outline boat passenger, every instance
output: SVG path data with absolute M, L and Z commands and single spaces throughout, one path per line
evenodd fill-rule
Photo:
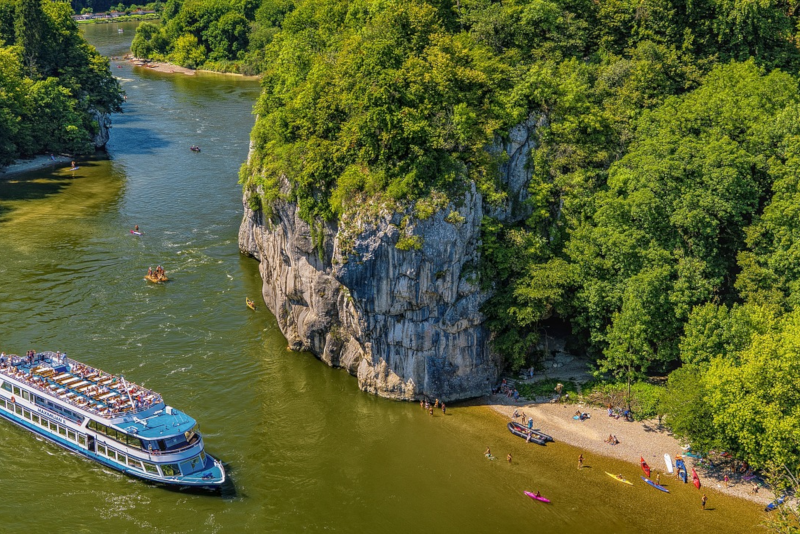
M 535 494 L 535 495 L 537 498 L 541 497 L 541 495 L 539 491 L 538 490 Z

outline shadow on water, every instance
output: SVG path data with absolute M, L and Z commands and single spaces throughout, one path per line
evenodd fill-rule
M 167 148 L 174 144 L 170 139 L 155 132 L 147 128 L 130 127 L 126 125 L 133 121 L 127 121 L 123 119 L 115 123 L 118 130 L 125 129 L 125 135 L 129 137 L 131 141 L 130 143 L 115 145 L 114 151 L 115 155 L 153 155 L 159 150 Z

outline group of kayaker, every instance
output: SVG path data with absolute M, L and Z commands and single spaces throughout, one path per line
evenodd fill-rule
M 162 266 L 158 265 L 154 271 L 151 267 L 148 268 L 147 277 L 156 281 L 163 281 L 167 279 L 165 272 Z

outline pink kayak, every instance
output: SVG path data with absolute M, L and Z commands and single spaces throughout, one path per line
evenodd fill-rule
M 547 503 L 550 503 L 551 501 L 541 496 L 537 496 L 537 495 L 528 491 L 523 492 L 529 497 L 535 500 Z

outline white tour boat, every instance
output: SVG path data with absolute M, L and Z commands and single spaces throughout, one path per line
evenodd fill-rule
M 118 377 L 52 352 L 30 353 L 25 357 L 0 354 L 0 416 L 71 451 L 127 474 L 156 483 L 175 487 L 219 490 L 227 478 L 223 464 L 204 452 L 204 443 L 193 418 L 165 404 L 159 394 Z

